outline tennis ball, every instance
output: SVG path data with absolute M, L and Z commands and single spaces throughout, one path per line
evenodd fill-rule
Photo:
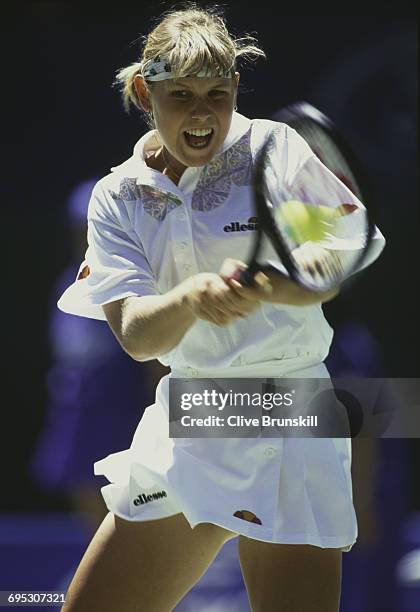
M 296 243 L 301 244 L 308 241 L 316 242 L 325 239 L 325 232 L 333 233 L 335 224 L 340 217 L 351 214 L 359 209 L 355 204 L 343 204 L 335 208 L 319 204 L 319 205 L 305 203 L 296 200 L 292 200 L 283 203 L 276 212 L 276 218 L 285 231 Z
M 309 241 L 317 242 L 323 239 L 326 228 L 325 223 L 333 220 L 336 216 L 333 209 L 328 208 L 330 207 L 309 205 L 296 200 L 292 200 L 283 203 L 277 213 L 280 224 L 284 226 L 285 230 L 296 243 L 303 243 Z

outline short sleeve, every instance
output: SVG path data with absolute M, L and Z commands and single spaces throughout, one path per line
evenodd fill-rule
M 274 178 L 275 172 L 275 166 L 271 165 L 273 172 L 269 186 L 269 193 L 274 207 L 281 206 L 282 202 L 290 200 L 297 200 L 310 204 L 337 207 L 345 203 L 354 205 L 363 210 L 365 206 L 339 178 L 321 162 L 303 138 L 293 128 L 287 128 L 286 151 L 283 157 L 284 161 L 282 173 Z M 342 216 L 342 240 L 338 234 L 328 243 L 322 245 L 326 248 L 340 251 L 341 257 L 354 259 L 362 248 L 364 243 L 365 229 L 362 215 L 352 214 Z M 371 245 L 362 263 L 355 272 L 364 269 L 377 259 L 385 246 L 385 238 L 376 226 L 375 231 Z M 350 241 L 347 236 L 353 237 Z M 283 265 L 281 271 L 285 271 Z
M 139 238 L 132 229 L 124 201 L 104 186 L 100 180 L 93 190 L 88 209 L 88 247 L 84 260 L 80 266 L 75 280 L 62 295 L 57 304 L 60 310 L 72 314 L 102 320 L 107 320 L 100 306 L 125 297 L 153 295 L 159 294 L 154 276 L 146 257 Z
M 321 204 L 331 207 L 337 207 L 343 204 L 356 205 L 360 210 L 365 210 L 365 206 L 347 186 L 313 154 L 305 163 L 296 175 L 290 188 L 291 198 L 314 204 Z M 337 227 L 337 231 L 333 239 L 325 243 L 325 247 L 334 250 L 340 251 L 342 258 L 347 257 L 353 259 L 364 246 L 366 230 L 365 223 L 365 215 L 357 214 L 349 214 L 342 217 Z M 375 227 L 373 238 L 367 253 L 362 263 L 355 272 L 364 269 L 377 259 L 385 246 L 385 239 L 378 227 Z M 343 226 L 340 234 L 340 224 Z

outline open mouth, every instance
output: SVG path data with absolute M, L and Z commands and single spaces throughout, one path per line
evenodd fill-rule
M 214 130 L 210 128 L 206 129 L 200 129 L 188 130 L 184 132 L 184 136 L 186 141 L 189 146 L 196 149 L 200 149 L 204 148 L 208 146 L 212 138 Z

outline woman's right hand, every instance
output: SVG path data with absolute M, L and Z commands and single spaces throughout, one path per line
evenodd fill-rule
M 259 300 L 252 299 L 248 299 L 240 295 L 222 279 L 220 275 L 215 273 L 199 273 L 186 280 L 184 301 L 196 317 L 221 326 L 227 325 L 237 318 L 244 318 L 256 310 L 260 304 Z

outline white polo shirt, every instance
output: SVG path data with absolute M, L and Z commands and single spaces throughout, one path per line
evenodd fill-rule
M 101 489 L 109 510 L 129 520 L 150 520 L 183 512 L 192 527 L 201 522 L 211 522 L 252 538 L 273 542 L 303 543 L 349 550 L 357 537 L 357 523 L 352 501 L 351 471 L 351 445 L 349 439 L 185 439 L 168 437 L 169 377 L 188 376 L 236 378 L 295 375 L 303 377 L 329 377 L 324 361 L 333 335 L 320 305 L 301 307 L 264 303 L 254 314 L 222 327 L 198 319 L 175 349 L 159 359 L 173 371 L 158 384 L 155 403 L 146 409 L 129 449 L 109 456 L 95 463 L 95 474 L 104 474 L 111 483 Z M 75 281 L 63 294 L 58 304 L 64 312 L 105 320 L 102 305 L 125 297 L 163 294 L 188 277 L 199 272 L 218 272 L 226 257 L 247 261 L 255 234 L 251 179 L 253 159 L 271 132 L 276 144 L 271 147 L 265 176 L 273 206 L 280 206 L 284 188 L 298 199 L 303 188 L 306 202 L 319 203 L 318 185 L 322 185 L 322 202 L 333 206 L 344 201 L 363 206 L 337 178 L 319 162 L 304 140 L 290 126 L 267 120 L 251 120 L 234 113 L 228 136 L 214 159 L 204 167 L 186 169 L 177 187 L 162 173 L 149 168 L 144 160 L 147 151 L 159 146 L 157 132 L 149 132 L 136 144 L 133 156 L 98 182 L 93 191 L 88 213 L 88 249 Z M 385 244 L 379 230 L 365 266 L 377 257 Z M 307 171 L 320 175 L 308 193 L 305 177 Z M 153 502 L 143 504 L 138 501 L 149 495 Z M 266 255 L 275 258 L 273 249 L 268 245 Z
M 163 294 L 189 276 L 202 272 L 218 272 L 225 258 L 231 257 L 246 261 L 255 235 L 251 180 L 253 159 L 269 134 L 274 133 L 276 146 L 271 148 L 266 176 L 274 206 L 280 203 L 279 195 L 284 185 L 298 187 L 309 163 L 322 177 L 322 183 L 333 186 L 332 193 L 342 190 L 344 201 L 363 206 L 351 193 L 318 159 L 297 132 L 285 124 L 266 120 L 250 120 L 235 112 L 228 135 L 216 156 L 206 166 L 186 169 L 177 186 L 165 175 L 148 167 L 144 160 L 146 150 L 159 146 L 157 131 L 148 132 L 135 145 L 133 156 L 98 182 L 93 191 L 88 210 L 88 248 L 75 281 L 64 293 L 58 303 L 59 308 L 68 313 L 105 320 L 102 305 L 125 297 Z M 309 365 L 321 362 L 327 356 L 333 333 L 324 316 L 321 305 L 300 307 L 281 304 L 264 303 L 254 314 L 223 327 L 201 320 L 195 322 L 175 349 L 158 359 L 165 365 L 171 366 L 172 370 L 186 373 L 190 370 L 213 370 L 262 364 L 272 365 L 285 360 Z M 384 245 L 384 238 L 378 229 L 366 266 L 378 257 Z M 266 245 L 267 254 L 275 255 L 270 245 Z M 315 202 L 320 194 L 312 194 Z

